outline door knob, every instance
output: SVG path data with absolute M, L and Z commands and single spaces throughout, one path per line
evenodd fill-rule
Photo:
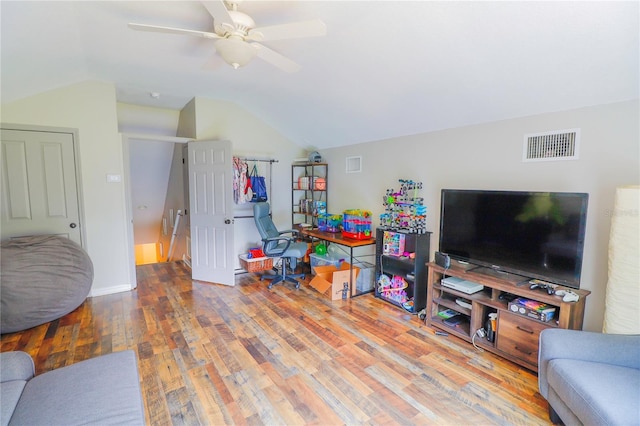
M 225 219 L 224 223 L 226 224 L 230 224 L 234 222 L 230 219 Z
M 77 227 L 76 223 L 72 223 L 68 226 L 73 229 Z

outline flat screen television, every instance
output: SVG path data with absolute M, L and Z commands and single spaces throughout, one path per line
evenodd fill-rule
M 578 289 L 580 284 L 587 213 L 588 193 L 501 191 L 443 189 L 441 193 L 441 206 L 439 250 L 449 255 L 451 259 L 491 268 L 495 270 L 519 275 L 529 279 L 534 278 L 560 285 Z

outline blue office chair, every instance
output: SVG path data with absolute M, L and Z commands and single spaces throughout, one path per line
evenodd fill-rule
M 296 288 L 300 288 L 300 283 L 295 278 L 304 279 L 305 274 L 287 274 L 287 268 L 290 268 L 292 273 L 295 270 L 298 258 L 302 258 L 307 253 L 307 244 L 303 242 L 296 242 L 296 237 L 297 231 L 292 230 L 282 231 L 278 231 L 269 215 L 270 209 L 269 203 L 265 202 L 254 203 L 253 210 L 255 223 L 263 242 L 262 249 L 265 255 L 269 257 L 279 257 L 282 261 L 280 275 L 271 276 L 263 275 L 260 280 L 271 279 L 269 290 L 275 284 L 287 281 L 294 283 Z M 291 234 L 289 237 L 284 234 Z

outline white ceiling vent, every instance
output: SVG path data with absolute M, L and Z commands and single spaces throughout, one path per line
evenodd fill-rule
M 534 134 L 526 134 L 524 138 L 523 162 L 542 161 L 571 160 L 578 159 L 580 135 L 580 129 L 569 129 L 567 130 L 554 131 Z

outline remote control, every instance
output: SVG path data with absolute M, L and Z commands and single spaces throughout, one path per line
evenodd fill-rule
M 554 293 L 558 296 L 564 297 L 563 298 L 563 302 L 574 302 L 579 300 L 579 295 L 571 291 L 561 290 L 559 290 Z
M 532 279 L 528 282 L 532 285 L 543 286 L 549 286 L 553 285 L 552 283 L 537 279 Z

